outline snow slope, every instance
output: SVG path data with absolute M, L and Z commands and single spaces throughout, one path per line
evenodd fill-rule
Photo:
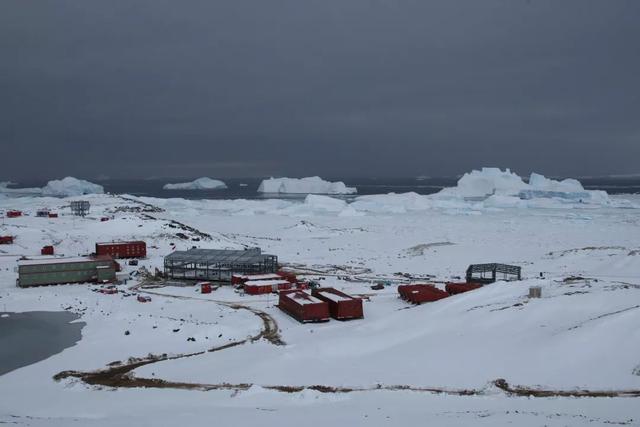
M 202 177 L 190 182 L 170 184 L 165 184 L 163 187 L 164 190 L 204 190 L 223 189 L 227 188 L 226 184 L 222 181 L 213 179 L 206 177 Z
M 10 200 L 10 207 L 26 212 L 24 217 L 3 219 L 0 234 L 16 235 L 16 244 L 0 246 L 0 307 L 1 311 L 66 310 L 78 313 L 86 324 L 77 345 L 47 359 L 0 376 L 0 422 L 34 425 L 211 425 L 212 415 L 220 425 L 267 425 L 347 423 L 351 425 L 520 425 L 524 426 L 637 425 L 640 411 L 637 398 L 512 397 L 491 385 L 499 377 L 512 384 L 562 390 L 583 388 L 601 390 L 640 389 L 640 337 L 637 326 L 640 311 L 640 197 L 610 197 L 609 204 L 559 203 L 549 199 L 521 201 L 514 206 L 494 196 L 482 202 L 453 198 L 448 200 L 408 194 L 359 197 L 352 203 L 321 195 L 310 195 L 302 202 L 278 200 L 196 200 L 119 197 L 95 194 L 85 196 L 93 207 L 88 217 L 37 218 L 34 211 L 45 206 L 61 213 L 72 198 L 26 197 Z M 364 320 L 302 325 L 280 311 L 274 295 L 246 296 L 224 287 L 203 296 L 196 287 L 167 286 L 148 290 L 152 301 L 143 305 L 124 293 L 139 280 L 134 275 L 116 296 L 93 292 L 94 285 L 55 286 L 27 289 L 15 288 L 17 258 L 37 254 L 43 245 L 53 244 L 58 255 L 77 256 L 91 251 L 96 240 L 146 240 L 149 254 L 136 268 L 123 263 L 124 273 L 134 273 L 137 267 L 162 268 L 162 257 L 174 250 L 192 247 L 231 248 L 258 246 L 304 276 L 352 294 L 366 294 Z M 192 390 L 146 388 L 118 389 L 89 386 L 76 379 L 52 380 L 61 370 L 100 370 L 113 361 L 156 354 L 174 355 L 201 351 L 254 335 L 262 329 L 262 319 L 249 311 L 219 304 L 220 300 L 262 311 L 275 320 L 285 345 L 280 347 L 263 340 L 186 358 L 149 364 L 131 372 L 135 377 L 213 384 L 253 384 L 248 389 Z M 397 298 L 397 283 L 451 280 L 463 274 L 469 263 L 504 262 L 522 265 L 525 281 L 496 284 L 428 304 L 412 306 Z M 309 389 L 288 393 L 265 389 L 270 385 L 312 385 L 372 388 L 354 393 L 323 393 Z M 471 388 L 481 393 L 471 397 L 382 388 L 394 385 L 412 387 Z M 528 300 L 528 287 L 541 285 L 543 298 Z M 208 239 L 179 227 L 177 220 L 212 236 Z M 371 283 L 383 280 L 393 283 L 380 292 L 370 289 Z M 586 279 L 564 280 L 571 275 Z
M 332 182 L 326 181 L 317 176 L 312 177 L 299 178 L 271 178 L 262 181 L 257 191 L 264 193 L 287 193 L 310 194 L 353 194 L 357 192 L 357 188 L 348 187 L 342 182 Z

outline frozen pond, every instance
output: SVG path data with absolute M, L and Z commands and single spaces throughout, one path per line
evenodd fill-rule
M 84 322 L 69 323 L 80 317 L 75 314 L 67 312 L 32 311 L 22 313 L 0 312 L 0 375 L 45 359 L 65 349 L 74 345 L 81 339 L 81 331 L 85 324 Z

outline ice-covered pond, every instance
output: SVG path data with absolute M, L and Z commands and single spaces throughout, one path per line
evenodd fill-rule
M 79 317 L 75 314 L 64 311 L 60 312 L 40 311 L 18 313 L 6 312 L 0 312 L 0 375 L 45 359 L 74 345 L 81 339 L 81 331 L 85 324 L 84 322 L 71 323 Z

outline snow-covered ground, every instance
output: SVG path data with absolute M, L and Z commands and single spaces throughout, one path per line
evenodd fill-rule
M 503 377 L 510 385 L 549 391 L 640 391 L 640 196 L 612 196 L 593 202 L 544 194 L 523 201 L 512 194 L 494 194 L 484 200 L 407 194 L 357 197 L 352 203 L 323 196 L 308 196 L 304 202 L 277 200 L 187 200 L 88 195 L 92 213 L 84 219 L 69 215 L 69 199 L 30 197 L 0 199 L 0 210 L 21 209 L 27 216 L 0 219 L 0 235 L 16 235 L 15 245 L 0 245 L 0 311 L 70 310 L 86 322 L 80 343 L 44 360 L 0 376 L 0 422 L 34 426 L 189 425 L 284 425 L 300 424 L 397 425 L 640 425 L 640 397 L 534 397 L 510 395 L 493 382 Z M 162 257 L 175 249 L 260 247 L 289 268 L 351 294 L 366 294 L 364 320 L 302 325 L 278 310 L 276 296 L 242 296 L 226 286 L 204 296 L 194 287 L 167 286 L 144 291 L 153 301 L 139 304 L 133 296 L 136 279 L 129 280 L 115 296 L 94 292 L 96 285 L 70 285 L 22 289 L 15 287 L 17 257 L 38 255 L 41 247 L 53 243 L 57 255 L 78 256 L 93 251 L 96 241 L 140 239 L 147 241 L 149 257 L 136 267 L 123 265 L 125 272 L 162 267 Z M 502 262 L 523 266 L 524 281 L 499 283 L 416 307 L 397 298 L 397 283 L 434 281 L 439 283 L 462 275 L 469 263 Z M 129 373 L 130 378 L 164 380 L 167 387 L 114 388 L 88 385 L 71 376 L 56 382 L 52 376 L 67 370 L 87 372 L 106 368 L 112 362 L 146 357 L 150 354 L 165 360 L 140 366 Z M 266 322 L 260 313 L 276 322 L 283 345 L 268 339 L 246 340 L 261 333 Z M 37 218 L 35 210 L 46 207 L 64 214 L 58 218 Z M 527 299 L 529 286 L 542 286 L 542 299 Z M 371 290 L 371 283 L 383 280 L 393 282 L 382 291 Z M 238 342 L 243 343 L 213 352 L 204 351 Z

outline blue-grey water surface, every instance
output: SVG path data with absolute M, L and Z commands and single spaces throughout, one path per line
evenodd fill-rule
M 81 330 L 85 326 L 84 322 L 70 323 L 80 316 L 64 311 L 60 312 L 40 311 L 18 313 L 8 312 L 0 312 L 0 376 L 17 369 L 38 362 L 58 353 L 76 344 L 81 338 Z

